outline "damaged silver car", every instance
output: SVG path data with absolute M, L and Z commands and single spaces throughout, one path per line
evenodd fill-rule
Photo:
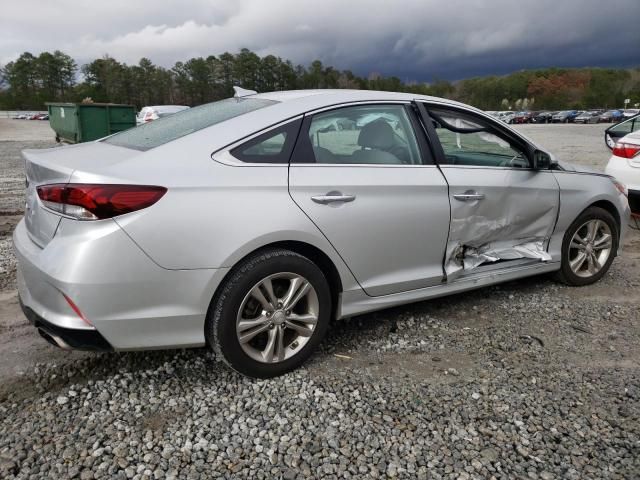
M 605 275 L 618 251 L 630 216 L 624 187 L 609 176 L 562 164 L 525 137 L 479 110 L 449 100 L 398 93 L 339 90 L 278 92 L 262 94 L 238 89 L 237 97 L 190 109 L 95 142 L 48 150 L 25 151 L 27 179 L 27 210 L 14 234 L 20 297 L 25 313 L 48 341 L 62 347 L 107 350 L 175 348 L 209 345 L 235 370 L 256 377 L 273 377 L 299 366 L 316 349 L 332 320 L 547 272 L 570 285 L 589 285 Z

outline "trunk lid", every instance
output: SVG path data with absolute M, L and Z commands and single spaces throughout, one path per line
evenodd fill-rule
M 124 160 L 123 152 L 134 156 L 137 152 L 98 142 L 92 142 L 64 147 L 56 147 L 48 149 L 30 150 L 24 150 L 22 154 L 25 161 L 26 189 L 25 222 L 29 236 L 39 247 L 44 248 L 54 236 L 62 217 L 43 206 L 38 197 L 37 187 L 41 185 L 60 183 L 68 183 L 74 171 L 78 169 L 91 172 L 93 167 L 104 167 Z

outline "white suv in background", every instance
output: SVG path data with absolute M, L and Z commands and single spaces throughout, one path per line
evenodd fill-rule
M 162 117 L 166 116 L 191 108 L 187 106 L 173 105 L 162 105 L 160 106 L 146 106 L 141 109 L 137 116 L 137 123 L 138 125 L 155 120 Z
M 627 187 L 628 193 L 628 199 L 632 214 L 636 218 L 640 219 L 640 129 L 618 139 L 612 149 L 612 155 L 605 170 L 607 174 L 612 176 Z M 636 117 L 639 123 L 640 117 Z

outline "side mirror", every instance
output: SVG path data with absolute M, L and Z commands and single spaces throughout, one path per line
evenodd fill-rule
M 537 170 L 547 170 L 552 169 L 553 165 L 557 164 L 557 161 L 548 153 L 541 150 L 535 149 L 533 156 L 533 168 Z

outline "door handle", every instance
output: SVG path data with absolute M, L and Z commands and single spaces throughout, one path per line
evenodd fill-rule
M 462 194 L 455 194 L 453 195 L 456 200 L 463 201 L 472 201 L 481 200 L 485 198 L 484 194 L 473 191 L 468 191 Z
M 310 198 L 316 203 L 323 204 L 327 204 L 340 202 L 344 203 L 351 202 L 355 200 L 355 195 L 343 195 L 338 192 L 329 192 L 327 195 L 313 196 Z

